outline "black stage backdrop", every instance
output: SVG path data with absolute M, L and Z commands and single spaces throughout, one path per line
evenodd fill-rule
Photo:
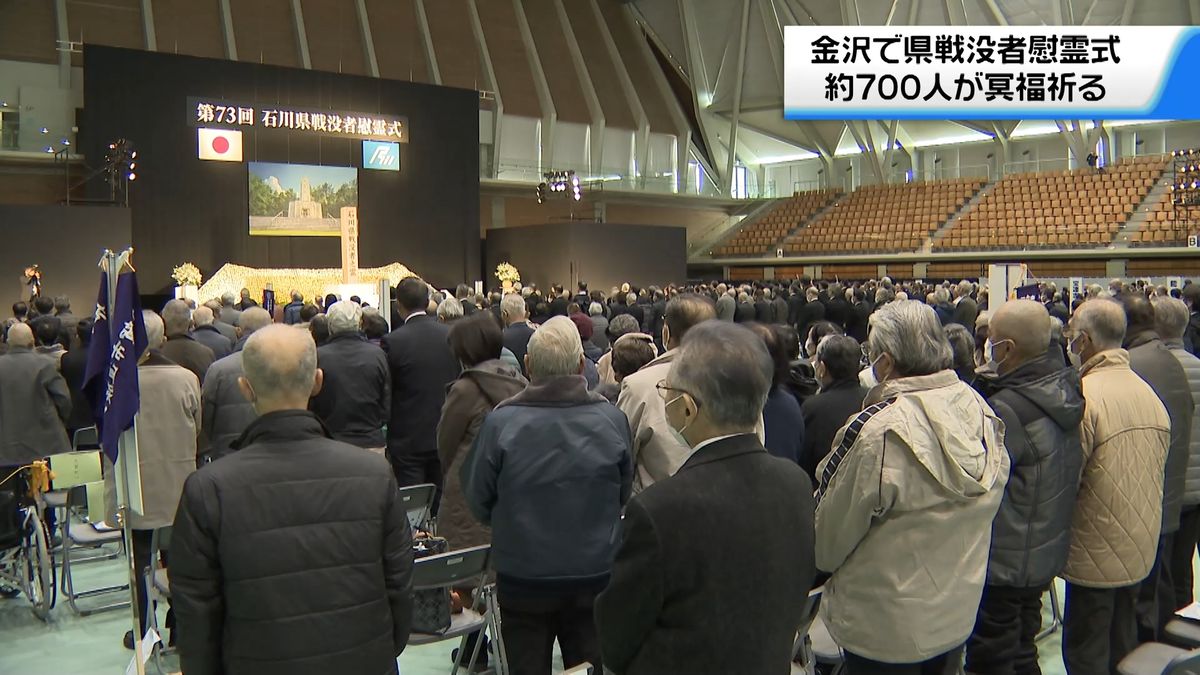
M 372 267 L 398 261 L 441 288 L 480 277 L 478 96 L 476 91 L 340 74 L 89 45 L 85 47 L 85 105 L 80 132 L 81 148 L 92 168 L 101 166 L 109 143 L 123 137 L 135 142 L 137 179 L 131 186 L 132 235 L 143 293 L 160 292 L 173 285 L 171 267 L 189 260 L 200 267 L 206 278 L 227 262 L 259 267 L 340 267 L 340 242 L 336 237 L 251 237 L 248 233 L 248 192 L 246 163 L 198 160 L 197 139 L 188 97 L 200 97 L 254 105 L 260 118 L 262 107 L 278 105 L 408 117 L 410 141 L 401 145 L 401 171 L 359 170 L 360 267 Z M 253 130 L 243 128 L 244 160 L 362 167 L 361 141 L 276 129 L 262 129 L 258 118 Z M 107 187 L 96 181 L 91 196 L 107 196 Z

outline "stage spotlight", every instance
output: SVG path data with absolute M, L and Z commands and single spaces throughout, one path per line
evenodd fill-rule
M 40 133 L 44 134 L 48 134 L 48 130 L 49 131 L 47 127 L 43 127 L 40 129 Z
M 135 162 L 131 162 L 129 166 L 130 170 L 132 170 L 136 168 L 136 164 Z
M 543 182 L 538 185 L 536 189 L 536 198 L 538 204 L 543 204 L 545 200 L 546 183 Z
M 54 151 L 52 147 L 47 145 L 44 149 L 45 152 L 49 153 L 53 153 Z
M 136 159 L 138 154 L 137 151 L 132 151 L 130 156 L 131 158 L 132 159 Z
M 129 181 L 135 181 L 137 177 L 136 173 L 130 172 L 127 177 Z
M 60 144 L 65 147 L 69 147 L 71 144 L 69 140 L 70 139 L 64 138 L 60 140 Z

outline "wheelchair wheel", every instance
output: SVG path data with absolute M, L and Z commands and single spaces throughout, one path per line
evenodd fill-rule
M 49 538 L 44 524 L 36 515 L 36 511 L 29 511 L 26 520 L 27 531 L 22 544 L 23 571 L 22 578 L 25 593 L 34 614 L 43 621 L 47 619 L 56 599 L 56 585 L 51 554 L 49 548 Z

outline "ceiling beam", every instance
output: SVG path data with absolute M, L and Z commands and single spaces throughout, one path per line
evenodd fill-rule
M 783 38 L 783 30 L 770 0 L 757 0 L 757 4 L 775 76 L 775 82 L 780 93 L 780 98 L 782 103 L 783 79 L 784 74 L 782 61 L 784 49 Z
M 917 24 L 916 23 L 918 16 L 920 4 L 920 0 L 911 0 L 908 17 L 908 25 L 912 26 Z
M 757 97 L 750 99 L 743 100 L 740 107 L 742 112 L 778 112 L 782 115 L 783 102 L 782 95 L 774 96 Z M 712 104 L 704 108 L 711 113 L 725 115 L 732 113 L 734 106 L 732 100 Z
M 952 120 L 952 122 L 970 130 L 993 137 L 996 135 L 996 130 L 992 123 L 987 121 Z
M 1130 25 L 1133 13 L 1136 7 L 1136 0 L 1126 0 L 1123 9 L 1120 21 L 1121 25 Z
M 726 168 L 725 183 L 727 194 L 733 195 L 735 161 L 737 148 L 737 138 L 745 72 L 745 59 L 747 48 L 747 38 L 749 26 L 750 0 L 743 0 L 742 7 L 739 37 L 737 46 L 733 109 L 731 117 L 729 148 Z
M 1004 26 L 1009 25 L 1009 21 L 1000 8 L 995 0 L 984 0 L 987 7 L 995 20 L 997 25 Z
M 890 7 L 885 20 L 884 25 L 891 26 L 896 12 L 899 0 L 892 0 Z

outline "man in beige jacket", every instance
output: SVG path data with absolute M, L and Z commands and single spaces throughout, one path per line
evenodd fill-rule
M 1170 418 L 1150 386 L 1130 369 L 1128 352 L 1121 347 L 1127 323 L 1120 303 L 1098 298 L 1082 305 L 1070 320 L 1066 333 L 1072 361 L 1080 363 L 1086 408 L 1080 428 L 1084 466 L 1073 517 L 1071 545 L 1062 577 L 1067 580 L 1062 657 L 1070 675 L 1116 674 L 1118 662 L 1138 645 L 1135 607 L 1139 584 L 1149 573 L 1156 556 L 1161 525 L 1165 462 L 1170 438 Z
M 666 419 L 664 402 L 655 386 L 666 378 L 683 337 L 690 328 L 704 321 L 716 318 L 715 305 L 709 298 L 693 294 L 683 294 L 672 299 L 666 306 L 662 340 L 667 351 L 634 374 L 624 378 L 617 405 L 628 416 L 633 440 L 632 457 L 635 469 L 633 489 L 636 493 L 674 474 L 691 453 L 691 449 L 675 435 Z
M 935 309 L 917 301 L 895 301 L 880 308 L 871 318 L 868 352 L 878 385 L 868 396 L 866 409 L 851 419 L 834 437 L 834 450 L 819 466 L 815 524 L 817 568 L 833 574 L 826 583 L 820 611 L 827 629 L 844 651 L 848 675 L 877 675 L 881 672 L 939 672 L 961 662 L 961 648 L 973 630 L 986 576 L 992 523 L 1002 500 L 1011 462 L 1003 441 L 1003 424 L 983 398 L 958 378 L 952 367 L 951 351 Z

